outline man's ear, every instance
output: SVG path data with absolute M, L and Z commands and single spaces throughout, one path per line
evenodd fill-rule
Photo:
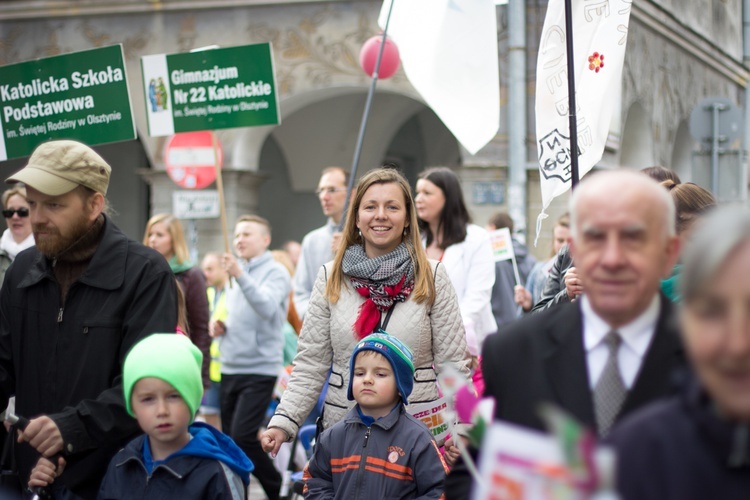
M 101 193 L 97 192 L 88 198 L 87 202 L 89 211 L 89 217 L 91 223 L 96 220 L 103 211 L 106 203 L 104 196 Z
M 677 236 L 672 236 L 667 239 L 666 246 L 666 250 L 667 258 L 665 264 L 665 269 L 662 270 L 662 278 L 665 279 L 670 276 L 674 267 L 679 260 L 681 249 L 682 251 L 682 240 Z
M 567 242 L 569 253 L 573 262 L 575 262 L 575 248 L 574 241 L 572 237 L 573 236 L 568 236 L 567 241 Z

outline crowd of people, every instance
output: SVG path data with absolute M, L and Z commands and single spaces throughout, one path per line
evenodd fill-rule
M 622 499 L 747 498 L 750 487 L 750 282 L 750 212 L 743 208 L 720 206 L 710 192 L 661 167 L 590 173 L 570 196 L 569 211 L 552 227 L 553 247 L 547 259 L 538 263 L 514 233 L 512 217 L 497 213 L 483 226 L 472 222 L 457 174 L 448 168 L 427 168 L 412 186 L 396 167 L 375 168 L 359 176 L 348 194 L 349 173 L 337 166 L 323 169 L 317 191 L 327 224 L 273 251 L 271 223 L 256 215 L 241 215 L 234 227 L 233 252 L 210 252 L 199 263 L 191 261 L 181 222 L 171 214 L 157 214 L 148 221 L 141 244 L 126 237 L 111 220 L 106 198 L 111 168 L 94 150 L 76 141 L 52 141 L 39 145 L 2 197 L 7 228 L 0 241 L 0 397 L 10 430 L 4 441 L 0 479 L 8 494 L 28 488 L 53 498 L 246 498 L 251 473 L 271 500 L 287 495 L 286 475 L 272 460 L 311 418 L 317 422 L 316 440 L 302 480 L 305 498 L 469 498 L 477 483 L 463 453 L 466 426 L 458 421 L 452 436 L 436 440 L 425 425 L 409 413 L 410 405 L 437 401 L 443 394 L 438 380 L 447 369 L 472 383 L 478 395 L 495 398 L 495 419 L 545 432 L 538 405 L 549 401 L 572 415 L 617 452 L 617 487 Z M 516 261 L 494 261 L 491 232 L 508 228 Z M 294 366 L 282 392 L 277 381 L 289 363 Z M 469 447 L 468 456 L 478 461 L 479 450 Z

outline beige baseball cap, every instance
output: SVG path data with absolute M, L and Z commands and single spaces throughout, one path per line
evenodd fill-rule
M 7 183 L 15 183 L 20 182 L 49 196 L 58 196 L 69 192 L 82 185 L 106 196 L 111 172 L 111 167 L 91 148 L 79 142 L 70 140 L 57 140 L 44 143 L 36 148 L 29 159 L 28 163 L 24 168 L 7 179 Z

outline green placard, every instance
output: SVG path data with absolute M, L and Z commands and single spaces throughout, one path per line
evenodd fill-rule
M 28 156 L 38 144 L 51 139 L 75 139 L 90 145 L 134 139 L 136 134 L 127 82 L 122 46 L 116 45 L 4 66 L 0 68 L 0 97 L 2 117 L 1 123 L 3 140 L 0 146 L 0 160 Z
M 279 110 L 272 51 L 269 43 L 242 46 L 168 55 L 152 55 L 143 57 L 141 61 L 150 136 L 169 135 L 180 132 L 254 126 L 274 125 L 279 123 Z

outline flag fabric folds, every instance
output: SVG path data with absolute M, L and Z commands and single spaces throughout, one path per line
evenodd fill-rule
M 417 91 L 457 139 L 471 154 L 475 154 L 495 136 L 499 127 L 500 109 L 497 30 L 496 25 L 496 8 L 494 0 L 385 0 L 380 13 L 379 24 L 384 29 L 392 1 L 393 7 L 387 33 L 397 44 L 406 76 Z
M 579 158 L 579 176 L 583 176 L 601 159 L 609 131 L 613 111 L 618 104 L 632 0 L 566 0 L 571 2 L 573 35 L 574 67 Z M 537 63 L 536 98 L 536 137 L 539 162 L 543 208 L 537 223 L 537 237 L 547 208 L 552 199 L 568 190 L 571 185 L 571 164 L 569 122 L 567 54 L 566 45 L 565 0 L 549 0 L 540 42 Z

